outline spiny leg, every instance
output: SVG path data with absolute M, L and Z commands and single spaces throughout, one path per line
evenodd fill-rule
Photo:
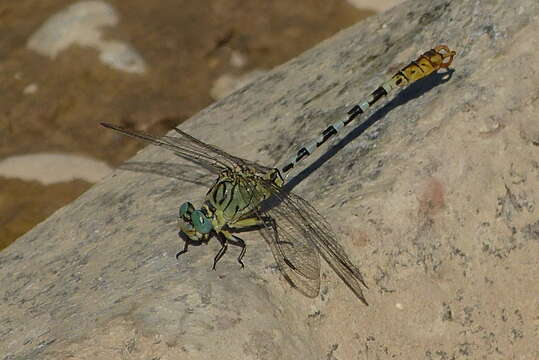
M 189 244 L 190 245 L 198 243 L 197 242 L 193 241 L 182 232 L 180 232 L 182 231 L 178 232 L 178 236 L 184 241 L 184 246 L 183 250 L 179 251 L 176 255 L 176 259 L 179 260 L 179 256 L 180 256 L 188 251 Z
M 228 228 L 236 232 L 247 231 L 251 230 L 254 228 L 259 228 L 264 226 L 264 220 L 258 217 L 255 216 L 239 220 L 233 223 L 228 224 Z M 221 233 L 225 238 L 228 243 L 241 247 L 242 249 L 237 259 L 238 263 L 244 268 L 244 264 L 242 260 L 246 252 L 246 245 L 244 241 L 240 238 L 227 231 L 222 230 Z
M 245 255 L 246 249 L 246 245 L 244 241 L 240 238 L 231 234 L 231 233 L 224 231 L 222 231 L 223 236 L 225 236 L 227 242 L 233 245 L 238 246 L 242 248 L 240 254 L 237 259 L 238 262 L 241 266 L 241 268 L 244 268 L 244 264 L 242 261 L 243 256 Z
M 179 260 L 179 256 L 187 252 L 188 250 L 189 243 L 186 241 L 184 242 L 184 246 L 183 250 L 179 251 L 176 255 L 176 259 Z
M 259 218 L 260 217 L 249 217 L 251 218 L 247 218 L 239 220 L 233 223 L 231 223 L 227 225 L 229 229 L 231 229 L 235 231 L 240 231 L 244 230 L 246 231 L 250 230 L 254 227 L 264 226 L 265 224 L 264 220 Z
M 221 248 L 215 257 L 214 260 L 212 269 L 215 270 L 216 270 L 216 265 L 217 263 L 226 252 L 228 247 L 227 240 L 222 234 L 223 233 L 218 233 L 217 236 L 217 238 L 221 244 L 222 247 Z

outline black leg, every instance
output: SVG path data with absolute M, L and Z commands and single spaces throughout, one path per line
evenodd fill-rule
M 198 240 L 193 240 L 191 239 L 181 231 L 177 233 L 179 234 L 178 235 L 184 242 L 184 248 L 176 254 L 176 256 L 177 260 L 180 256 L 188 251 L 188 247 L 191 245 L 195 246 L 199 246 L 208 242 L 209 237 Z
M 246 251 L 246 247 L 244 243 L 243 242 L 243 246 L 239 256 L 238 256 L 237 260 L 239 264 L 240 264 L 242 269 L 244 268 L 244 263 L 242 261 L 243 256 L 244 256 Z
M 216 270 L 216 265 L 217 263 L 226 252 L 227 248 L 228 248 L 227 239 L 219 233 L 217 237 L 222 246 L 221 248 L 215 257 L 212 269 L 215 270 Z
M 240 238 L 233 235 L 232 236 L 233 239 L 228 239 L 228 243 L 229 242 L 234 245 L 242 248 L 240 254 L 237 259 L 238 263 L 240 264 L 242 269 L 244 268 L 244 263 L 242 262 L 242 258 L 244 257 L 246 250 L 246 245 L 244 241 Z
M 188 241 L 184 239 L 184 246 L 183 250 L 179 251 L 176 255 L 176 259 L 179 260 L 179 256 L 187 252 L 188 251 L 189 241 Z M 181 235 L 180 236 L 181 238 Z

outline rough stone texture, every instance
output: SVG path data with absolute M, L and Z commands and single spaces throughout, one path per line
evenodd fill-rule
M 470 359 L 537 359 L 539 331 L 538 274 L 539 240 L 539 128 L 537 119 L 539 72 L 538 56 L 539 6 L 536 1 L 437 1 L 410 1 L 341 33 L 198 114 L 181 128 L 234 154 L 269 165 L 285 160 L 293 151 L 291 147 L 315 136 L 325 125 L 337 119 L 401 65 L 432 46 L 445 43 L 458 52 L 453 72 L 436 75 L 408 88 L 364 118 L 367 125 L 357 125 L 334 142 L 332 147 L 291 180 L 294 188 L 328 217 L 352 260 L 359 264 L 371 289 L 365 293 L 371 305 L 363 306 L 326 266 L 320 298 L 308 299 L 293 290 L 280 278 L 266 245 L 257 233 L 247 233 L 246 269 L 240 270 L 233 250 L 220 262 L 216 272 L 209 269 L 219 244 L 194 248 L 177 263 L 173 254 L 183 246 L 175 234 L 175 212 L 183 200 L 201 198 L 207 187 L 144 173 L 119 171 L 58 212 L 1 253 L 0 349 L 5 359 L 211 359 Z M 159 149 L 146 149 L 134 161 L 177 161 L 174 156 Z M 192 176 L 192 167 L 185 166 L 185 177 Z

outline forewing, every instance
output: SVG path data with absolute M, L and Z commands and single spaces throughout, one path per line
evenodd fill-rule
M 129 130 L 117 125 L 106 123 L 101 123 L 102 126 L 118 131 L 128 136 L 143 140 L 157 146 L 162 147 L 189 161 L 194 163 L 212 172 L 217 174 L 228 168 L 228 170 L 237 166 L 243 167 L 247 165 L 254 167 L 260 171 L 266 171 L 270 169 L 239 158 L 229 154 L 218 148 L 205 143 L 178 129 L 173 129 L 182 136 L 178 137 L 164 136 L 158 137 L 151 134 Z
M 271 217 L 285 224 L 289 234 L 305 237 L 302 241 L 294 240 L 299 243 L 304 243 L 308 242 L 321 254 L 324 259 L 361 301 L 368 305 L 365 299 L 362 291 L 362 287 L 367 287 L 359 270 L 349 259 L 344 250 L 337 241 L 331 227 L 323 217 L 305 200 L 299 196 L 293 193 L 287 193 L 273 185 L 274 189 L 273 192 L 277 200 L 264 211 Z
M 192 165 L 184 164 L 179 167 L 177 163 L 155 162 L 149 162 L 129 161 L 117 167 L 120 169 L 137 172 L 155 174 L 195 184 L 202 186 L 209 187 L 215 182 L 215 175 L 213 171 L 197 165 Z
M 176 128 L 172 129 L 182 136 L 180 137 L 167 137 L 168 139 L 172 139 L 178 143 L 182 143 L 186 141 L 200 149 L 206 150 L 206 152 L 214 154 L 217 157 L 221 158 L 230 165 L 235 165 L 241 167 L 248 166 L 256 170 L 261 173 L 265 173 L 271 170 L 271 168 L 263 166 L 251 161 L 234 156 L 212 145 L 205 143 L 190 135 Z

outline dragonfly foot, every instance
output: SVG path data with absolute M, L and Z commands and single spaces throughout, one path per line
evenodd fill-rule
M 188 246 L 189 244 L 186 240 L 183 250 L 179 251 L 176 255 L 176 259 L 179 260 L 179 256 L 187 252 L 188 250 Z

